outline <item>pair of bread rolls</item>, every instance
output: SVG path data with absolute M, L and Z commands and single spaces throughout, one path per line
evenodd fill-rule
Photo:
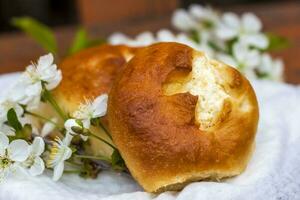
M 119 150 L 128 168 L 133 176 L 147 192 L 159 192 L 169 190 L 178 190 L 184 187 L 189 182 L 206 179 L 218 179 L 240 174 L 246 167 L 254 147 L 254 142 L 258 119 L 258 106 L 255 94 L 248 80 L 235 69 L 220 62 L 210 59 L 203 53 L 181 44 L 175 43 L 158 43 L 147 47 L 135 49 L 123 46 L 115 46 L 105 45 L 83 51 L 66 59 L 60 66 L 63 74 L 62 82 L 55 92 L 58 101 L 68 112 L 72 112 L 85 98 L 92 99 L 104 93 L 109 93 L 108 113 L 107 118 L 109 127 L 114 143 Z M 99 143 L 92 143 L 95 151 L 107 154 L 111 153 L 106 147 Z

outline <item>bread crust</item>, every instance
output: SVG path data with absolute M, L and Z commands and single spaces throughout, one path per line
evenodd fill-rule
M 163 85 L 169 80 L 169 76 L 176 71 L 186 74 L 192 70 L 194 56 L 204 56 L 204 54 L 197 52 L 188 46 L 176 43 L 158 43 L 145 48 L 137 53 L 118 77 L 114 84 L 110 93 L 108 107 L 108 115 L 109 125 L 113 139 L 133 176 L 147 192 L 159 192 L 167 190 L 178 190 L 191 181 L 206 179 L 219 179 L 240 174 L 246 167 L 252 151 L 258 122 L 258 106 L 255 94 L 248 80 L 235 69 L 217 61 L 211 60 L 212 64 L 220 76 L 222 86 L 229 96 L 230 108 L 219 123 L 208 130 L 201 130 L 195 120 L 195 109 L 198 98 L 188 92 L 169 95 L 164 94 Z

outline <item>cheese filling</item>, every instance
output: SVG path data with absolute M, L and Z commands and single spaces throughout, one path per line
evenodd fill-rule
M 217 75 L 216 70 L 207 57 L 201 55 L 199 56 L 195 55 L 193 61 L 193 67 L 191 73 L 183 80 L 176 82 L 172 82 L 164 84 L 164 91 L 165 95 L 171 95 L 179 93 L 183 93 L 188 92 L 193 95 L 198 97 L 198 99 L 195 111 L 195 120 L 201 130 L 205 130 L 215 125 L 222 117 L 225 104 L 229 96 L 225 91 L 222 86 L 219 82 Z

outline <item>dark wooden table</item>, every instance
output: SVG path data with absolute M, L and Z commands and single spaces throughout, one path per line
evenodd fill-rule
M 157 31 L 161 28 L 171 28 L 170 19 L 172 13 L 179 5 L 178 0 L 170 0 L 166 1 L 156 0 L 112 0 L 108 1 L 102 0 L 78 0 L 81 23 L 87 28 L 92 37 L 105 37 L 115 31 L 121 31 L 130 35 L 134 35 L 145 30 Z M 286 81 L 295 84 L 300 84 L 300 2 L 294 1 L 282 1 L 278 3 L 263 3 L 252 5 L 238 5 L 227 7 L 219 8 L 220 10 L 241 13 L 248 11 L 253 12 L 259 16 L 262 20 L 264 25 L 264 29 L 269 32 L 274 32 L 289 39 L 291 46 L 287 49 L 271 53 L 276 57 L 282 57 L 286 65 L 285 72 Z M 26 65 L 37 58 L 45 52 L 31 39 L 21 33 L 0 34 L 0 73 L 5 73 L 23 70 Z M 69 45 L 74 34 L 75 27 L 64 27 L 56 28 L 55 32 L 59 42 L 59 47 L 63 52 Z

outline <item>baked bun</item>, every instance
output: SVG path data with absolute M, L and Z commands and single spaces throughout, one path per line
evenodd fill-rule
M 206 179 L 218 180 L 222 178 L 240 174 L 246 167 L 254 147 L 254 142 L 258 121 L 258 106 L 255 94 L 249 82 L 243 75 L 233 68 L 223 63 L 210 59 L 203 53 L 181 44 L 175 43 L 157 43 L 139 51 L 126 67 L 115 82 L 109 96 L 108 111 L 109 125 L 113 139 L 133 176 L 147 192 L 159 192 L 167 190 L 179 190 L 189 182 Z
M 63 108 L 66 113 L 72 113 L 77 109 L 79 105 L 88 101 L 93 101 L 98 96 L 105 93 L 108 93 L 117 74 L 122 70 L 125 65 L 132 57 L 137 50 L 137 48 L 132 48 L 122 45 L 119 46 L 105 45 L 95 47 L 86 49 L 64 59 L 59 65 L 62 72 L 63 79 L 59 85 L 54 91 L 54 95 L 59 105 Z M 93 149 L 94 153 L 110 156 L 112 149 L 108 146 L 90 137 L 91 146 Z M 93 131 L 107 140 L 110 139 L 99 129 Z

